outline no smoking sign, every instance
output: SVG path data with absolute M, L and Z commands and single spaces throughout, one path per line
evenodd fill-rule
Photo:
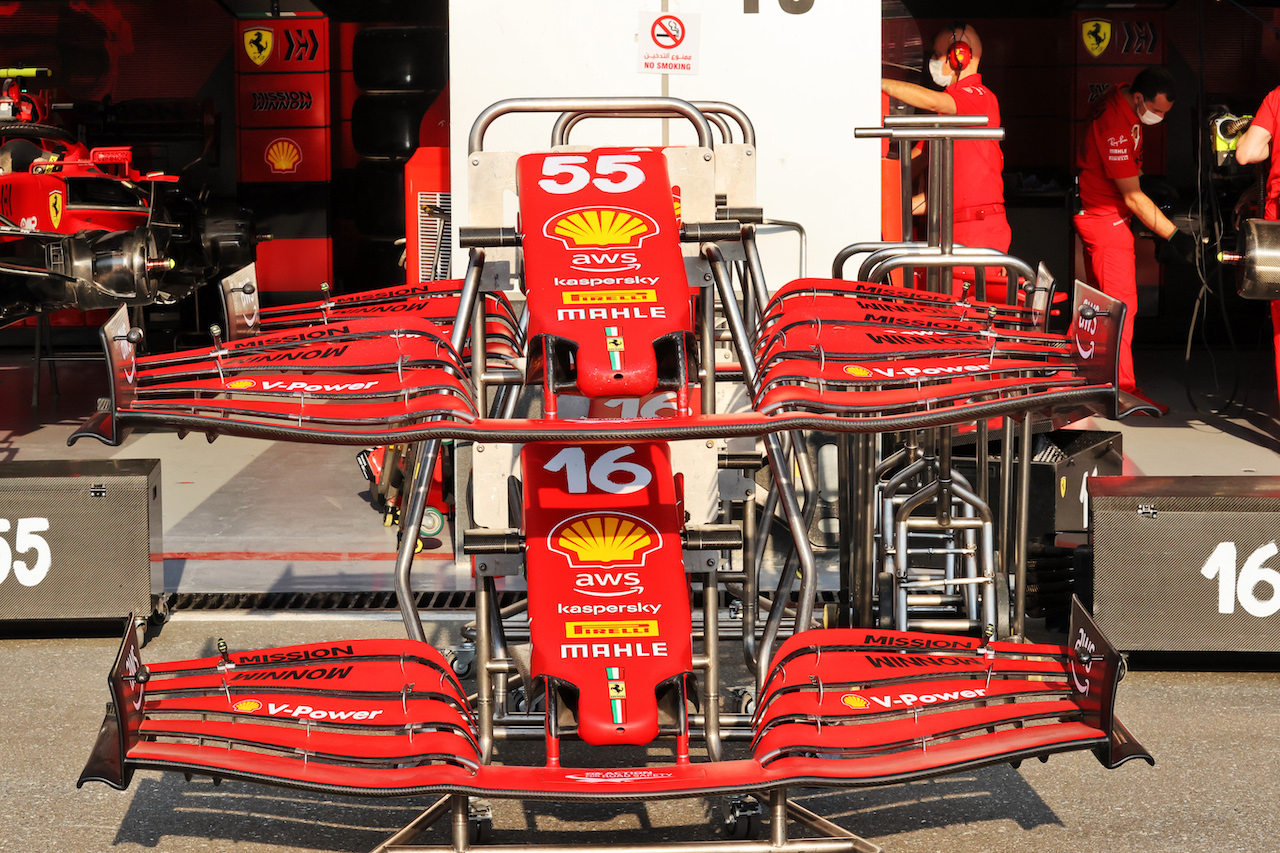
M 691 14 L 676 15 L 668 13 L 641 13 L 638 39 L 639 47 L 639 72 L 644 73 L 692 75 L 698 73 L 698 42 L 699 20 L 697 15 Z
M 654 44 L 659 48 L 666 50 L 671 50 L 680 46 L 684 39 L 685 33 L 685 27 L 681 19 L 673 15 L 662 15 L 655 20 L 651 28 L 650 34 Z

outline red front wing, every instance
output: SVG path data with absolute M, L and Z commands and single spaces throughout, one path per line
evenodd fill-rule
M 451 438 L 520 444 L 518 529 L 474 531 L 486 553 L 522 553 L 532 649 L 524 668 L 482 656 L 478 697 L 472 703 L 438 651 L 419 641 L 357 640 L 273 649 L 143 667 L 130 630 L 109 680 L 114 701 L 81 781 L 96 780 L 124 788 L 135 768 L 153 768 L 365 796 L 445 794 L 607 800 L 763 792 L 801 785 L 848 787 L 883 784 L 1087 748 L 1109 768 L 1146 754 L 1113 715 L 1121 659 L 1077 601 L 1068 647 L 874 629 L 800 630 L 761 660 L 754 717 L 720 715 L 712 656 L 715 643 L 699 638 L 691 612 L 696 587 L 702 586 L 707 630 L 718 619 L 715 559 L 689 583 L 684 553 L 733 547 L 712 524 L 692 521 L 670 441 L 762 435 L 778 490 L 793 498 L 777 434 L 802 429 L 863 433 L 966 426 L 993 416 L 1115 411 L 1115 359 L 1124 305 L 1079 285 L 1067 335 L 1046 333 L 1037 312 L 866 283 L 804 278 L 764 300 L 755 330 L 745 331 L 731 293 L 719 299 L 749 391 L 743 410 L 713 413 L 708 385 L 718 372 L 698 340 L 715 334 L 713 312 L 697 310 L 680 243 L 706 233 L 740 235 L 740 224 L 691 225 L 676 215 L 678 193 L 660 148 L 525 155 L 512 178 L 520 203 L 519 233 L 492 238 L 521 250 L 528 335 L 504 298 L 477 295 L 484 255 L 476 253 L 466 279 L 329 299 L 288 309 L 239 311 L 235 341 L 175 356 L 138 357 L 122 312 L 103 331 L 113 383 L 111 405 L 78 434 L 118 444 L 127 424 L 148 423 L 209 432 L 364 445 Z M 544 742 L 543 756 L 531 765 L 490 764 L 495 724 L 493 682 L 518 673 L 527 694 L 524 736 Z M 651 767 L 565 767 L 559 742 L 573 736 L 595 749 L 673 739 L 674 760 Z M 490 402 L 492 385 L 524 383 L 542 393 L 537 417 L 512 418 Z M 494 580 L 477 564 L 478 647 Z M 560 418 L 559 396 L 588 397 L 588 417 Z M 746 746 L 732 759 L 720 760 L 717 731 L 728 729 Z M 693 760 L 690 741 L 705 737 L 709 760 Z M 713 247 L 701 251 L 713 273 L 721 274 Z
M 779 649 L 753 722 L 749 756 L 730 761 L 602 770 L 549 766 L 482 765 L 475 726 L 466 698 L 443 657 L 428 645 L 408 640 L 355 640 L 232 653 L 229 667 L 218 657 L 145 666 L 140 659 L 134 630 L 127 631 L 109 681 L 114 703 L 78 785 L 97 780 L 124 789 L 136 769 L 159 769 L 363 796 L 404 796 L 446 792 L 540 798 L 639 800 L 809 785 L 854 787 L 898 782 L 1071 750 L 1091 749 L 1108 769 L 1134 758 L 1153 760 L 1115 718 L 1112 710 L 1121 659 L 1077 602 L 1072 614 L 1073 649 L 871 629 L 817 630 L 795 635 Z M 599 663 L 584 659 L 575 665 L 584 684 Z

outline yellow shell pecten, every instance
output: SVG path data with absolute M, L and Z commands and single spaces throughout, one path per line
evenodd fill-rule
M 633 560 L 637 551 L 650 545 L 653 539 L 647 530 L 632 520 L 614 515 L 597 515 L 579 519 L 568 525 L 560 531 L 556 543 L 559 547 L 577 554 L 578 560 L 585 563 L 608 563 Z
M 274 171 L 287 172 L 295 171 L 302 157 L 301 151 L 298 145 L 289 139 L 281 138 L 272 142 L 265 152 L 265 159 Z
M 649 231 L 649 226 L 641 217 L 625 211 L 603 208 L 576 211 L 565 216 L 555 223 L 554 233 L 578 246 L 602 246 L 629 245 Z
M 852 694 L 846 694 L 841 697 L 841 702 L 850 709 L 866 709 L 870 704 L 868 700 L 860 695 L 851 693 Z

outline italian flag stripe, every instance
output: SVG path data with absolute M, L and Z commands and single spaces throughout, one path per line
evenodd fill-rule
M 621 680 L 622 676 L 622 669 L 619 667 L 606 667 L 606 678 L 609 680 Z
M 613 723 L 620 724 L 625 722 L 624 709 L 623 711 L 624 702 L 620 699 L 614 699 L 610 701 L 612 711 Z

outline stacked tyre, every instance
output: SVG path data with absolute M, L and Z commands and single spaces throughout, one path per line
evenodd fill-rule
M 351 62 L 356 86 L 361 91 L 351 107 L 351 136 L 353 148 L 360 158 L 349 178 L 348 190 L 355 240 L 346 290 L 357 291 L 405 283 L 399 241 L 405 234 L 404 165 L 418 148 L 423 116 L 443 91 L 448 79 L 448 30 L 440 26 L 366 26 L 353 38 Z

